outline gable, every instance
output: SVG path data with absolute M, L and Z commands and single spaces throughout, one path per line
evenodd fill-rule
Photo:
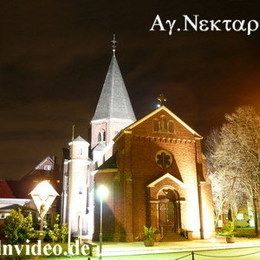
M 150 188 L 153 187 L 154 187 L 158 184 L 164 180 L 169 179 L 179 186 L 183 188 L 185 188 L 185 184 L 181 181 L 172 175 L 168 173 L 167 173 L 162 176 L 158 178 L 146 186 Z
M 192 139 L 197 138 L 202 139 L 201 135 L 200 135 L 190 127 L 183 121 L 167 108 L 164 106 L 162 106 L 141 119 L 137 121 L 131 125 L 129 127 L 125 128 L 123 132 L 127 131 L 131 131 L 132 133 L 137 135 L 154 136 L 158 137 L 162 136 L 167 138 L 186 139 Z
M 52 171 L 54 168 L 54 160 L 49 156 L 48 156 L 35 167 L 35 170 Z

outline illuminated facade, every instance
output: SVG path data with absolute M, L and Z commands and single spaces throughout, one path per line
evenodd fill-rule
M 104 205 L 104 238 L 116 241 L 134 241 L 140 238 L 144 225 L 157 227 L 161 234 L 162 239 L 171 239 L 188 231 L 192 234 L 193 238 L 209 238 L 214 232 L 213 204 L 210 184 L 207 177 L 205 159 L 201 151 L 201 143 L 202 137 L 187 125 L 171 111 L 163 105 L 140 120 L 136 121 L 129 97 L 113 49 L 113 53 L 111 61 L 91 125 L 91 140 L 89 144 L 79 136 L 70 143 L 70 155 L 65 161 L 64 167 L 63 198 L 63 220 L 71 225 L 73 235 L 84 235 L 88 238 L 98 237 L 99 229 L 99 210 L 94 191 L 99 184 L 104 184 L 109 187 L 110 193 L 108 200 Z M 89 145 L 92 156 L 87 153 Z
M 214 232 L 214 220 L 211 187 L 208 181 L 206 172 L 205 159 L 201 151 L 201 143 L 202 137 L 164 106 L 162 106 L 143 118 L 121 131 L 115 140 L 113 157 L 101 167 L 95 176 L 96 184 L 103 183 L 109 187 L 111 194 L 106 210 L 111 215 L 107 219 L 107 234 L 112 234 L 110 239 L 122 241 L 133 241 L 139 238 L 144 225 L 157 227 L 162 237 L 174 237 L 174 234 L 182 234 L 190 230 L 193 238 L 209 238 Z

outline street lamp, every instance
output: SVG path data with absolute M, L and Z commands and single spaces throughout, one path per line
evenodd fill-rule
M 29 194 L 30 195 L 31 195 L 37 209 L 39 213 L 40 217 L 40 231 L 44 230 L 43 229 L 44 218 L 46 214 L 51 206 L 56 197 L 59 196 L 59 195 L 50 183 L 46 179 L 38 184 L 37 185 Z
M 102 227 L 102 217 L 103 205 L 103 201 L 108 197 L 109 193 L 109 192 L 108 188 L 104 185 L 100 185 L 97 189 L 97 195 L 100 201 L 100 225 L 99 242 L 100 246 L 99 247 L 99 254 L 100 260 L 102 257 L 102 244 L 103 240 Z

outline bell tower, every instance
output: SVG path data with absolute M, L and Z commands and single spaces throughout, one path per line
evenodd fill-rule
M 136 120 L 126 87 L 116 58 L 116 42 L 114 34 L 112 42 L 112 57 L 98 102 L 94 115 L 91 121 L 91 148 L 93 151 L 93 161 L 100 165 L 112 155 L 113 142 L 113 138 L 123 129 L 134 122 Z

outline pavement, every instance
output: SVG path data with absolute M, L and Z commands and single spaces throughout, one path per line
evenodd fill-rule
M 224 249 L 236 249 L 241 248 L 260 247 L 260 238 L 236 238 L 234 243 L 226 243 L 225 238 L 214 238 L 210 239 L 201 240 L 185 241 L 163 242 L 158 242 L 152 247 L 145 247 L 143 242 L 130 242 L 120 243 L 112 242 L 103 244 L 103 256 L 114 256 L 135 255 L 156 254 L 171 253 L 178 252 L 205 251 Z

